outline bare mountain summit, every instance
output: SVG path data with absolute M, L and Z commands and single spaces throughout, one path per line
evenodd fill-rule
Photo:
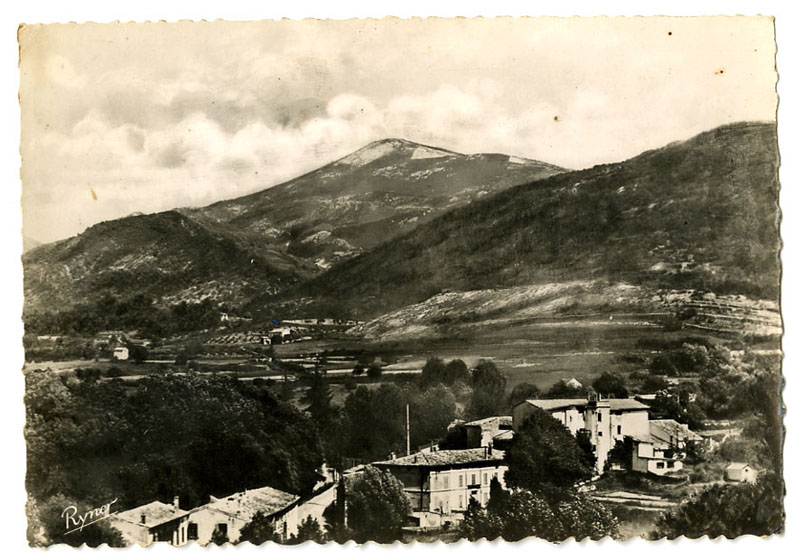
M 442 212 L 508 187 L 546 177 L 565 170 L 546 163 L 499 154 L 483 154 L 465 155 L 400 139 L 387 139 L 371 143 L 353 153 L 307 174 L 272 188 L 251 195 L 186 212 L 200 221 L 239 232 L 247 232 L 252 242 L 279 248 L 288 254 L 302 259 L 320 271 L 408 231 Z

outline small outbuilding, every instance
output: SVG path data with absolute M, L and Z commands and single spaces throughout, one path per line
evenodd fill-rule
M 746 463 L 740 463 L 736 462 L 728 465 L 725 470 L 725 480 L 732 482 L 738 482 L 755 483 L 758 475 L 758 471 Z
M 574 389 L 578 389 L 582 388 L 582 383 L 575 378 L 571 378 L 565 382 L 565 385 L 570 388 Z
M 114 348 L 113 355 L 113 359 L 123 361 L 129 360 L 129 348 L 122 346 L 118 347 Z

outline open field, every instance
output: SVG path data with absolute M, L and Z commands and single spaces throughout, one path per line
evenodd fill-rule
M 605 315 L 576 319 L 529 322 L 468 338 L 388 341 L 368 341 L 349 338 L 305 341 L 274 347 L 278 359 L 300 361 L 307 365 L 324 352 L 328 361 L 327 370 L 333 374 L 349 373 L 356 362 L 356 356 L 361 355 L 385 361 L 384 374 L 395 373 L 418 374 L 428 357 L 436 356 L 446 361 L 458 358 L 464 360 L 470 368 L 482 359 L 492 360 L 508 379 L 508 389 L 522 382 L 532 383 L 544 390 L 559 380 L 574 377 L 585 384 L 607 370 L 627 375 L 632 372 L 647 370 L 647 364 L 656 351 L 638 347 L 638 340 L 643 339 L 666 343 L 692 336 L 704 337 L 702 331 L 686 327 L 670 331 L 638 315 L 616 318 Z M 705 337 L 713 342 L 736 343 L 736 337 L 709 333 Z M 761 352 L 775 350 L 773 341 L 756 344 Z

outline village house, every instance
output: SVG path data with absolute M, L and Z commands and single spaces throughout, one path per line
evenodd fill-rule
M 604 471 L 609 451 L 613 448 L 616 442 L 628 435 L 637 438 L 649 435 L 649 421 L 648 412 L 650 407 L 634 399 L 601 399 L 597 397 L 590 399 L 581 398 L 567 399 L 529 399 L 514 406 L 513 411 L 513 428 L 518 430 L 531 414 L 541 410 L 550 414 L 564 425 L 575 435 L 581 430 L 587 434 L 594 449 L 596 460 L 596 467 L 599 473 Z
M 725 480 L 731 482 L 755 483 L 758 475 L 758 471 L 746 463 L 735 462 L 728 465 L 725 470 Z
M 281 344 L 286 342 L 293 334 L 293 330 L 291 327 L 281 326 L 282 327 L 275 328 L 269 331 L 267 335 L 270 339 L 271 344 Z
M 631 438 L 632 446 L 632 456 L 631 469 L 634 471 L 654 474 L 660 476 L 681 470 L 686 453 L 681 450 L 666 444 L 660 444 L 651 438 L 642 438 Z
M 686 446 L 688 442 L 700 443 L 704 441 L 702 437 L 688 428 L 688 424 L 682 424 L 672 419 L 658 419 L 648 421 L 648 435 L 632 436 L 632 470 L 660 475 L 664 475 L 681 470 L 683 466 L 683 461 L 686 457 Z
M 272 522 L 277 535 L 284 540 L 298 533 L 298 526 L 310 516 L 324 526 L 324 512 L 337 498 L 338 481 L 335 472 L 326 472 L 326 478 L 317 484 L 311 495 L 303 498 L 268 487 L 239 492 L 224 498 L 211 497 L 210 502 L 188 511 L 179 509 L 179 498 L 175 496 L 173 504 L 164 504 L 158 501 L 115 514 L 111 518 L 111 525 L 119 530 L 128 544 L 136 543 L 146 547 L 153 542 L 167 542 L 176 546 L 182 546 L 194 541 L 203 546 L 211 542 L 214 534 L 223 535 L 232 543 L 239 541 L 241 529 L 251 521 L 256 513 L 261 512 Z
M 129 359 L 129 349 L 124 346 L 119 346 L 113 349 L 113 360 L 125 361 Z
M 504 487 L 504 475 L 507 469 L 504 463 L 504 452 L 487 447 L 473 449 L 443 450 L 423 452 L 373 463 L 375 467 L 391 472 L 404 486 L 413 510 L 412 517 L 419 527 L 440 526 L 446 521 L 459 520 L 467 508 L 469 500 L 473 497 L 485 507 L 489 501 L 491 480 L 496 477 Z
M 156 501 L 122 512 L 116 513 L 110 517 L 109 522 L 111 526 L 119 531 L 126 544 L 138 544 L 142 546 L 147 546 L 157 541 L 169 542 L 173 544 L 177 544 L 179 522 L 189 513 L 180 509 L 178 498 L 174 498 L 174 504 L 167 504 Z
M 210 502 L 189 511 L 179 524 L 179 536 L 174 542 L 177 546 L 194 541 L 201 545 L 205 545 L 211 542 L 214 533 L 224 535 L 231 542 L 238 542 L 242 528 L 252 520 L 255 514 L 262 512 L 268 520 L 272 522 L 277 533 L 288 538 L 290 529 L 297 528 L 296 510 L 299 500 L 298 496 L 269 487 L 242 491 L 223 498 L 210 497 Z

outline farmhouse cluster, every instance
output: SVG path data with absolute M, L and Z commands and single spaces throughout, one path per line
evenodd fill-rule
M 710 443 L 707 439 L 673 419 L 649 419 L 649 407 L 638 398 L 604 399 L 594 395 L 589 398 L 555 399 L 528 399 L 515 405 L 510 416 L 495 416 L 465 423 L 455 422 L 448 428 L 463 435 L 460 449 L 442 449 L 435 443 L 404 456 L 393 455 L 370 465 L 393 474 L 402 484 L 412 507 L 411 521 L 416 530 L 448 526 L 460 522 L 472 498 L 486 508 L 490 498 L 491 481 L 497 479 L 503 488 L 506 471 L 505 450 L 514 436 L 513 429 L 521 426 L 533 413 L 547 413 L 560 422 L 574 435 L 583 436 L 591 443 L 598 475 L 609 469 L 626 468 L 608 461 L 609 452 L 620 442 L 631 450 L 630 470 L 657 475 L 668 475 L 682 469 L 688 443 Z M 128 540 L 145 546 L 157 541 L 165 541 L 179 547 L 194 541 L 204 546 L 217 537 L 234 542 L 240 538 L 242 529 L 258 513 L 271 523 L 280 538 L 286 539 L 295 534 L 299 525 L 310 517 L 322 523 L 327 508 L 335 503 L 346 511 L 344 485 L 363 471 L 366 465 L 358 465 L 341 473 L 323 468 L 324 479 L 309 496 L 300 497 L 268 487 L 244 490 L 223 498 L 211 497 L 209 502 L 187 511 L 180 509 L 178 496 L 171 505 L 157 501 L 113 515 L 111 523 Z M 736 463 L 729 466 L 725 473 L 726 480 L 736 482 L 754 482 L 758 472 L 749 465 Z

